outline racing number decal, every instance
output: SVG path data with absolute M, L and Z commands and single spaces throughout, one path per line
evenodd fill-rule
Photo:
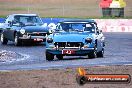
M 62 50 L 62 54 L 74 54 L 76 52 L 73 50 Z

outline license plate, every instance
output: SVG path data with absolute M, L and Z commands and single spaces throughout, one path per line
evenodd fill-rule
M 34 41 L 43 41 L 43 39 L 37 38 L 38 39 L 34 39 Z
M 62 54 L 75 54 L 75 50 L 62 50 Z

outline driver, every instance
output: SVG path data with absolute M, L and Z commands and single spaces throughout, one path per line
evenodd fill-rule
M 15 23 L 19 23 L 20 21 L 20 17 L 16 17 L 18 16 L 14 17 L 14 21 Z
M 30 16 L 28 19 L 27 17 L 27 22 L 30 23 L 34 23 L 33 20 L 32 16 L 31 18 Z

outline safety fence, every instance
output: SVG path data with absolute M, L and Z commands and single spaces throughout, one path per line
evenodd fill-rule
M 132 32 L 132 19 L 94 19 L 97 23 L 100 30 L 102 30 L 104 32 Z M 56 28 L 56 24 L 61 20 L 64 20 L 66 18 L 42 18 L 43 23 L 44 21 L 44 26 L 47 26 L 51 28 L 51 29 L 55 29 Z M 1 26 L 4 21 L 4 18 L 0 18 L 0 24 Z

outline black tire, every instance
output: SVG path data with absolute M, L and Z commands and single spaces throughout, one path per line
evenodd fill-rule
M 112 17 L 120 17 L 120 11 L 121 13 L 120 9 L 121 8 L 112 8 Z
M 102 8 L 102 13 L 103 17 L 106 17 L 111 16 L 111 8 Z
M 97 49 L 95 49 L 95 50 L 89 53 L 88 56 L 90 59 L 96 58 L 97 56 Z
M 76 80 L 79 85 L 83 85 L 87 82 L 87 78 L 83 76 L 78 76 L 77 75 Z
M 104 49 L 101 50 L 103 51 L 99 51 L 97 54 L 97 57 L 104 57 Z
M 1 34 L 1 39 L 0 37 L 1 41 L 1 44 L 6 45 L 8 43 L 8 39 L 4 37 L 3 31 Z
M 64 59 L 63 58 L 63 55 L 56 55 L 56 57 L 60 60 Z
M 51 61 L 54 59 L 54 55 L 47 52 L 46 53 L 46 60 Z
M 120 11 L 120 17 L 124 17 L 124 8 L 121 8 Z
M 18 38 L 18 36 L 16 32 L 14 39 L 14 42 L 15 46 L 19 46 L 22 45 L 22 41 Z

